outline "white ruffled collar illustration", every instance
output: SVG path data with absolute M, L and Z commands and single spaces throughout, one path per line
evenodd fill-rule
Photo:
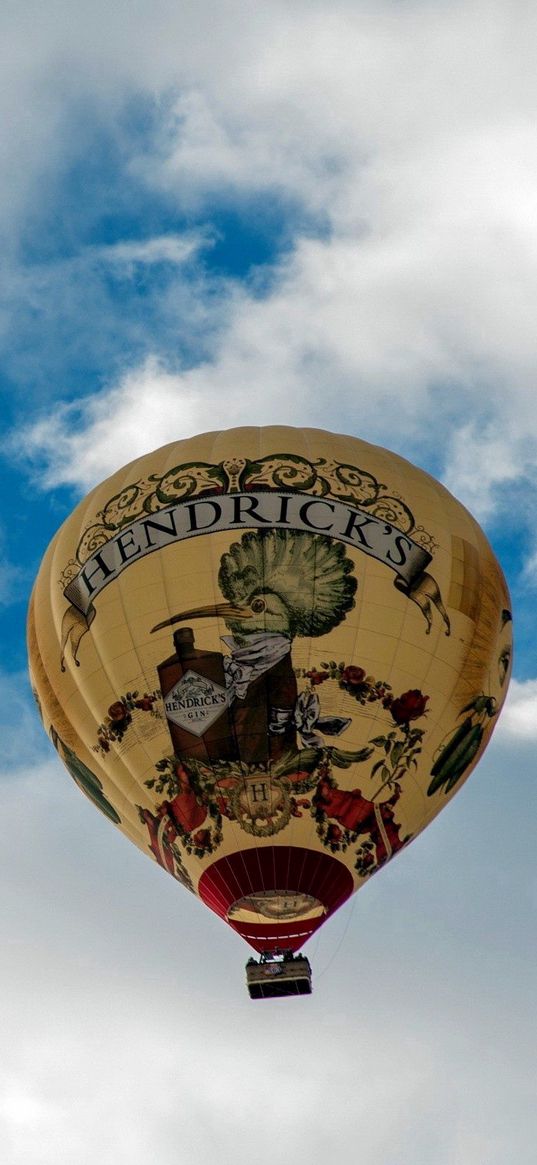
M 282 660 L 291 651 L 291 639 L 285 635 L 260 632 L 249 637 L 247 645 L 240 645 L 233 636 L 223 636 L 222 640 L 231 651 L 231 655 L 223 658 L 227 689 L 231 694 L 231 698 L 244 699 L 249 685 Z

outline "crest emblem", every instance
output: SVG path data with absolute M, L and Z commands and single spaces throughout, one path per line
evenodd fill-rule
M 250 773 L 234 790 L 231 800 L 231 807 L 233 815 L 245 831 L 259 837 L 270 836 L 278 832 L 287 825 L 291 814 L 291 810 L 289 793 L 282 781 L 265 771 Z

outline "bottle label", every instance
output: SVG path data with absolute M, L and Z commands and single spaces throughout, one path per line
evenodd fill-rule
M 164 701 L 167 718 L 175 724 L 200 738 L 216 720 L 223 714 L 229 703 L 227 690 L 215 682 L 189 669 L 166 695 Z

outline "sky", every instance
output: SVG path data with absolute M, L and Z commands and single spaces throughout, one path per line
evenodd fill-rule
M 537 661 L 535 655 L 537 455 L 537 267 L 536 8 L 526 0 L 255 0 L 113 0 L 4 0 L 0 13 L 2 80 L 0 91 L 0 389 L 2 399 L 0 558 L 1 720 L 0 793 L 4 820 L 0 888 L 3 947 L 0 975 L 0 1158 L 8 1165 L 178 1165 L 353 1161 L 394 1165 L 534 1165 L 536 1132 L 535 990 Z M 167 441 L 241 423 L 322 427 L 387 446 L 440 478 L 481 522 L 506 572 L 513 600 L 516 655 L 510 696 L 487 756 L 444 814 L 309 942 L 315 989 L 311 998 L 253 1005 L 242 983 L 247 947 L 98 815 L 65 774 L 37 720 L 26 679 L 25 618 L 30 589 L 48 541 L 84 492 L 123 464 Z

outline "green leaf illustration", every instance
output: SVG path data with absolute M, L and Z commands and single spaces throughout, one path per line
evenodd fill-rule
M 373 749 L 367 747 L 358 751 L 347 751 L 332 747 L 330 750 L 330 756 L 335 766 L 341 768 L 348 768 L 351 764 L 364 762 L 370 758 L 373 753 Z

